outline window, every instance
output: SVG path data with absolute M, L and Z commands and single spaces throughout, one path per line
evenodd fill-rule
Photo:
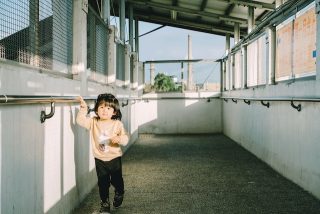
M 314 10 L 314 2 L 307 7 L 299 12 L 293 17 L 291 17 L 281 24 L 277 26 L 277 30 L 276 35 L 277 39 L 276 46 L 276 81 L 278 81 L 308 76 L 315 75 L 316 67 L 316 59 L 315 55 L 316 51 L 316 16 Z

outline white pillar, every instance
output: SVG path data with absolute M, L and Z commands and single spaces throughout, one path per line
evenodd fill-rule
M 226 68 L 227 64 L 225 59 L 223 62 L 223 91 L 226 91 L 226 76 L 227 78 L 226 72 Z
M 107 53 L 108 58 L 108 62 L 107 64 L 108 66 L 107 84 L 114 84 L 116 80 L 116 48 L 115 39 L 117 32 L 117 28 L 114 26 L 109 26 L 108 43 L 108 55 Z
M 188 90 L 192 90 L 193 88 L 193 78 L 192 67 L 192 63 L 188 62 L 188 75 L 187 88 Z M 192 36 L 188 35 L 188 60 L 191 60 L 192 58 L 192 46 L 191 37 Z
M 240 40 L 240 24 L 239 23 L 235 23 L 234 26 L 234 44 L 237 44 Z
M 222 59 L 219 63 L 220 63 L 220 92 L 223 92 L 223 88 L 224 86 L 223 81 L 224 77 L 224 73 L 223 68 L 224 70 L 224 63 Z
M 230 90 L 232 86 L 231 87 L 230 77 L 231 79 L 230 70 L 230 60 L 231 62 L 230 53 L 230 34 L 226 34 L 226 42 L 225 51 L 227 56 L 226 67 L 226 73 L 225 77 L 226 77 L 225 83 L 225 88 Z
M 225 53 L 227 56 L 230 52 L 230 34 L 226 34 L 226 42 L 225 49 Z
M 231 81 L 231 89 L 235 89 L 235 54 L 231 54 L 233 55 L 229 55 L 231 60 L 231 73 L 230 77 Z
M 125 35 L 125 0 L 119 0 L 119 13 L 120 31 L 120 35 L 119 39 L 120 41 L 118 45 L 117 43 L 117 48 L 116 61 L 117 65 L 116 70 L 116 85 L 120 87 L 123 86 L 125 86 L 126 76 L 125 72 L 126 66 L 126 59 Z
M 104 17 L 102 17 L 105 23 L 108 25 L 110 24 L 110 0 L 103 0 L 102 3 L 102 16 Z
M 154 85 L 154 79 L 155 75 L 154 77 L 155 70 L 155 66 L 154 63 L 150 63 L 150 84 L 153 85 Z
M 275 70 L 276 52 L 276 32 L 274 27 L 269 27 L 267 31 L 268 35 L 268 80 L 268 84 L 275 84 Z
M 255 25 L 254 20 L 254 7 L 250 6 L 248 8 L 248 33 L 250 33 L 254 28 L 254 23 Z
M 139 61 L 139 21 L 137 20 L 135 20 L 135 27 L 134 25 L 135 31 L 135 52 L 137 52 L 138 56 L 137 55 Z
M 132 52 L 132 57 L 131 55 L 132 63 L 132 70 L 131 68 L 132 72 L 132 87 L 133 89 L 137 89 L 138 87 L 138 72 L 139 66 L 137 57 L 137 53 L 136 52 Z
M 125 0 L 119 0 L 120 4 L 119 11 L 120 29 L 120 38 L 119 38 L 123 43 L 124 45 L 125 41 Z
M 243 88 L 247 88 L 247 45 L 244 45 L 242 48 L 242 61 L 243 59 L 242 64 L 243 66 L 242 67 L 243 77 L 242 82 L 242 86 Z
M 87 14 L 86 12 L 88 8 L 84 5 L 82 0 L 74 0 L 73 5 L 73 58 L 72 73 L 74 74 L 74 78 L 81 78 L 81 95 L 86 95 L 87 91 L 87 72 L 86 74 L 87 66 Z
M 320 40 L 320 7 L 320 0 L 316 0 L 316 26 L 317 24 L 316 31 L 316 78 L 319 83 L 320 81 Z
M 129 6 L 129 43 L 131 47 L 131 50 L 130 51 L 132 52 L 134 47 L 133 44 L 133 28 L 134 24 L 133 15 L 133 7 L 131 3 Z
M 131 52 L 131 48 L 129 44 L 127 44 L 126 46 L 125 44 L 125 48 L 124 65 L 125 63 L 124 68 L 124 73 L 125 71 L 124 78 L 124 85 L 125 87 L 129 87 L 130 83 L 130 72 L 131 74 L 130 69 L 131 71 L 130 67 L 132 66 L 130 66 L 131 62 L 130 64 Z

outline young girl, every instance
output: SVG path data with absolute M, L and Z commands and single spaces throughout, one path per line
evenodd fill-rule
M 90 140 L 92 145 L 92 149 L 95 160 L 96 170 L 98 181 L 99 193 L 101 201 L 100 213 L 110 213 L 109 192 L 110 183 L 114 186 L 115 190 L 113 205 L 116 209 L 122 204 L 124 192 L 124 184 L 122 174 L 122 166 L 121 161 L 122 151 L 120 146 L 125 146 L 128 142 L 128 137 L 121 121 L 121 115 L 119 103 L 113 94 L 100 94 L 97 99 L 94 108 L 94 110 L 97 116 L 91 118 L 87 117 L 87 105 L 81 96 L 78 99 L 80 103 L 80 109 L 76 119 L 77 123 L 90 131 Z

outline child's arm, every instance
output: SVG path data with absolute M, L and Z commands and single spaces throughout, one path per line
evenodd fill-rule
M 87 105 L 86 103 L 80 95 L 77 99 L 80 103 L 80 108 L 76 118 L 76 122 L 81 126 L 87 129 L 90 129 L 91 122 L 91 118 L 88 118 L 87 115 Z
M 123 145 L 121 146 L 126 146 L 128 144 L 129 138 L 123 126 L 122 122 L 119 121 L 119 126 L 117 132 L 117 136 L 113 137 L 110 139 L 111 143 L 116 144 Z

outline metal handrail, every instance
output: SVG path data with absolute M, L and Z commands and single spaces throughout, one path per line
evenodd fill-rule
M 31 95 L 0 95 L 0 105 L 5 104 L 39 104 L 55 102 L 56 103 L 74 103 L 78 102 L 77 97 L 79 96 L 53 96 L 35 95 L 29 96 Z M 216 96 L 192 97 L 139 97 L 141 98 L 135 97 L 121 97 L 117 98 L 119 101 L 126 102 L 129 100 L 137 101 L 138 100 L 155 100 L 176 99 L 212 99 L 216 98 L 218 99 L 221 97 L 218 95 Z M 84 101 L 85 100 L 96 100 L 97 96 L 83 96 Z
M 260 98 L 252 97 L 231 97 L 227 96 L 227 97 L 224 96 L 220 97 L 220 98 L 227 102 L 230 98 L 234 103 L 237 103 L 237 100 L 242 100 L 248 105 L 252 104 L 251 103 L 251 101 L 260 101 L 262 105 L 267 107 L 268 109 L 270 106 L 270 102 L 277 101 L 287 101 L 291 102 L 291 106 L 295 109 L 300 112 L 302 109 L 302 108 L 301 104 L 296 105 L 294 102 L 320 102 L 320 98 L 318 97 L 258 97 Z
M 51 96 L 35 95 L 31 96 L 27 95 L 0 95 L 0 105 L 7 104 L 43 104 L 50 103 L 51 105 L 51 109 L 49 114 L 48 114 L 43 110 L 41 111 L 40 118 L 41 123 L 45 122 L 45 120 L 50 118 L 54 115 L 55 111 L 55 103 L 74 103 L 79 102 L 77 98 L 79 97 L 77 96 Z M 118 100 L 122 102 L 121 106 L 123 107 L 128 105 L 130 100 L 134 101 L 134 103 L 138 100 L 143 100 L 147 101 L 157 99 L 157 100 L 164 99 L 207 99 L 207 102 L 210 102 L 210 99 L 215 98 L 219 98 L 219 96 L 214 96 L 216 97 L 169 97 L 147 98 L 125 97 L 119 97 Z M 85 100 L 96 100 L 97 97 L 87 96 L 83 96 L 84 101 Z M 92 109 L 88 109 L 89 112 Z
M 256 101 L 286 101 L 309 102 L 320 102 L 320 97 L 239 97 L 221 96 L 217 95 L 217 96 L 190 97 L 139 97 L 141 98 L 133 97 L 122 97 L 118 98 L 119 101 L 136 100 L 155 100 L 176 99 L 231 99 L 235 100 Z M 39 103 L 37 104 L 54 102 L 57 103 L 73 103 L 78 102 L 77 97 L 79 96 L 53 96 L 35 95 L 31 96 L 27 95 L 0 95 L 0 104 L 28 104 Z M 83 96 L 83 100 L 96 100 L 97 96 Z
M 122 107 L 129 105 L 129 100 L 135 101 L 139 100 L 143 100 L 148 102 L 150 100 L 178 99 L 206 99 L 208 103 L 213 99 L 222 99 L 227 102 L 230 98 L 235 104 L 239 100 L 243 100 L 246 104 L 250 105 L 252 101 L 260 101 L 263 106 L 270 107 L 270 101 L 290 101 L 293 108 L 300 112 L 302 108 L 300 103 L 297 105 L 293 102 L 320 102 L 320 98 L 318 97 L 265 97 L 258 97 L 260 98 L 252 97 L 234 97 L 215 95 L 216 96 L 200 97 L 146 97 L 142 98 L 126 97 L 122 97 L 117 99 L 122 102 Z M 15 95 L 0 95 L 0 104 L 38 104 L 51 103 L 51 109 L 49 115 L 43 110 L 41 111 L 40 118 L 41 123 L 45 122 L 45 120 L 50 118 L 54 115 L 55 109 L 55 103 L 73 103 L 78 102 L 78 96 L 42 96 Z M 84 96 L 83 99 L 86 100 L 96 100 L 96 97 L 88 96 Z
M 39 95 L 41 96 L 33 95 L 35 96 L 23 95 L 0 95 L 0 105 L 3 104 L 34 104 L 49 103 L 53 102 L 58 103 L 71 103 L 78 102 L 77 97 L 79 96 L 47 96 Z M 97 98 L 95 97 L 82 97 L 86 100 L 94 100 Z
M 320 102 L 320 97 L 257 97 L 236 97 L 222 96 L 221 99 L 227 99 L 242 100 L 259 101 L 292 101 L 309 102 Z
M 0 95 L 0 105 L 5 104 L 43 104 L 50 103 L 51 105 L 51 109 L 49 114 L 46 114 L 45 110 L 42 110 L 40 114 L 40 119 L 41 123 L 44 123 L 46 119 L 50 118 L 54 115 L 55 111 L 55 103 L 72 103 L 79 102 L 77 98 L 78 96 L 42 96 L 16 95 Z M 94 100 L 97 98 L 95 97 L 82 97 L 86 100 Z

